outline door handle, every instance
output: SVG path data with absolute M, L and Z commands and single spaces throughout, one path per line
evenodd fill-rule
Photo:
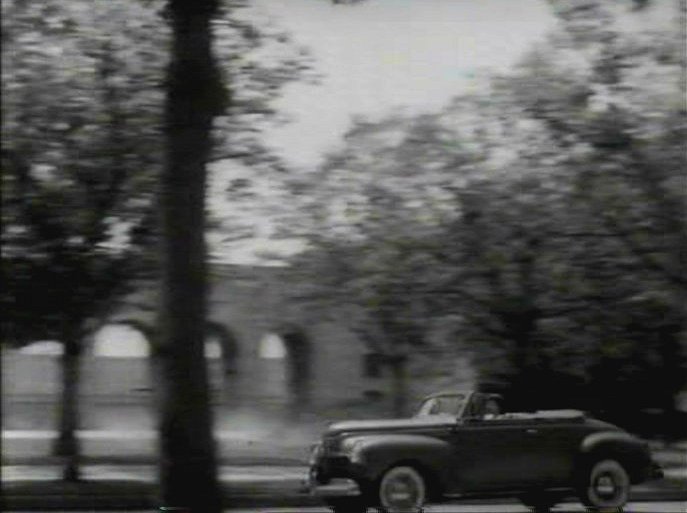
M 537 434 L 539 432 L 538 429 L 532 428 L 528 428 L 527 430 L 526 428 L 526 433 L 529 434 Z

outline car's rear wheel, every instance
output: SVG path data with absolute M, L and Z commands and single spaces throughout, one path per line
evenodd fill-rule
M 414 467 L 402 465 L 394 467 L 386 471 L 379 482 L 378 496 L 380 506 L 382 511 L 390 513 L 415 513 L 421 511 L 426 500 L 427 492 L 425 481 L 420 473 Z
M 596 462 L 590 466 L 584 481 L 580 486 L 579 493 L 580 499 L 584 505 L 589 507 L 593 511 L 606 512 L 620 512 L 628 499 L 630 487 L 630 479 L 627 472 L 620 463 L 612 459 L 604 459 Z

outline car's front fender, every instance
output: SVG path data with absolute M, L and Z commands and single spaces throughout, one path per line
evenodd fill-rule
M 349 438 L 342 443 L 342 449 L 351 461 L 364 469 L 365 477 L 370 483 L 380 478 L 384 471 L 397 464 L 408 464 L 413 465 L 424 474 L 425 478 L 431 481 L 428 485 L 435 487 L 442 487 L 446 482 L 447 472 L 450 468 L 449 459 L 452 453 L 449 443 L 440 439 L 424 435 L 402 434 L 380 434 L 376 435 L 364 435 Z

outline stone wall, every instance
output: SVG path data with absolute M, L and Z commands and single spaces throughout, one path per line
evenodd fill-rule
M 390 414 L 390 394 L 388 372 L 384 371 L 376 375 L 366 372 L 366 355 L 370 349 L 350 331 L 345 318 L 337 318 L 336 313 L 307 308 L 292 299 L 297 284 L 288 278 L 288 269 L 240 267 L 214 268 L 211 278 L 210 319 L 226 332 L 223 347 L 231 359 L 208 359 L 214 401 L 223 412 L 240 411 L 262 412 L 271 423 L 293 418 L 295 414 L 325 418 L 349 417 L 353 415 L 385 416 Z M 111 358 L 99 357 L 87 351 L 82 367 L 83 429 L 104 429 L 127 418 L 129 427 L 147 429 L 155 424 L 151 404 L 154 385 L 149 358 Z M 56 402 L 59 387 L 59 356 L 21 354 L 17 351 L 5 350 L 3 354 L 3 429 L 54 429 Z M 409 368 L 411 401 L 436 388 L 472 388 L 474 375 L 469 365 L 453 351 L 434 346 L 411 360 Z M 149 284 L 127 301 L 127 305 L 113 317 L 113 322 L 137 322 L 153 328 L 157 289 Z M 281 359 L 263 358 L 260 351 L 260 344 L 267 334 L 278 334 L 286 343 L 286 356 Z M 39 404 L 45 405 L 43 418 L 21 413 Z M 127 413 L 120 415 L 102 413 L 108 410 Z M 294 334 L 299 334 L 294 343 L 288 342 Z

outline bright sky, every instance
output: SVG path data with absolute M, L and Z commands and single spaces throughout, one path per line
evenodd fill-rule
M 410 113 L 439 109 L 453 97 L 479 87 L 480 79 L 490 71 L 503 70 L 512 65 L 553 26 L 554 18 L 546 0 L 366 0 L 350 5 L 333 4 L 331 0 L 252 0 L 258 21 L 272 23 L 290 34 L 296 44 L 309 48 L 317 72 L 323 77 L 318 86 L 299 83 L 289 84 L 276 107 L 291 118 L 292 122 L 268 131 L 267 140 L 296 170 L 307 171 L 317 166 L 326 152 L 340 144 L 353 116 L 378 117 L 398 108 Z M 254 252 L 263 250 L 290 253 L 300 246 L 289 241 L 270 240 L 270 223 L 261 206 L 229 205 L 222 199 L 222 180 L 216 179 L 211 188 L 211 206 L 236 221 L 247 220 L 258 227 L 258 236 L 246 243 L 220 246 L 221 234 L 210 235 L 210 243 L 216 258 L 232 263 L 255 263 Z M 257 190 L 267 198 L 279 186 L 267 178 L 255 177 L 253 170 L 232 168 L 220 172 L 252 178 Z
M 258 10 L 291 33 L 296 42 L 310 48 L 317 68 L 324 76 L 320 86 L 290 85 L 278 106 L 295 120 L 288 126 L 273 130 L 268 139 L 293 164 L 306 168 L 316 165 L 324 152 L 337 144 L 345 131 L 352 115 L 376 116 L 397 107 L 412 111 L 438 109 L 452 97 L 479 85 L 474 78 L 482 70 L 504 69 L 512 64 L 551 27 L 554 21 L 550 8 L 544 0 L 367 0 L 350 5 L 335 5 L 329 0 L 254 0 Z

